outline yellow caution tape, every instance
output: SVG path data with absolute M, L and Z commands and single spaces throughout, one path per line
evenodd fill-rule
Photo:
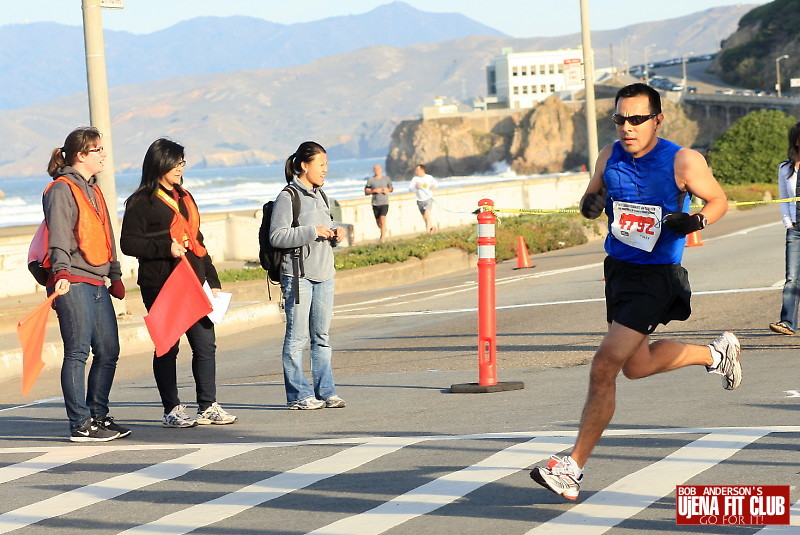
M 479 212 L 490 211 L 496 213 L 531 214 L 580 213 L 578 209 L 507 209 L 497 208 L 488 206 L 480 206 L 475 213 Z M 768 204 L 800 201 L 800 197 L 791 197 L 782 199 L 755 201 L 737 202 L 729 203 L 729 206 L 750 206 L 764 204 Z M 702 208 L 704 205 L 692 205 L 691 208 Z

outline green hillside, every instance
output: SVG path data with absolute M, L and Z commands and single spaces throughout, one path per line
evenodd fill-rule
M 776 0 L 754 9 L 743 16 L 739 24 L 739 29 L 736 35 L 745 36 L 752 34 L 745 42 L 729 48 L 723 42 L 723 49 L 719 57 L 720 77 L 729 84 L 756 89 L 760 88 L 773 87 L 775 83 L 775 58 L 790 52 L 790 57 L 781 65 L 782 69 L 795 67 L 799 64 L 796 52 L 800 46 L 800 0 Z M 782 78 L 782 89 L 788 88 L 788 76 Z M 726 42 L 739 42 L 740 39 L 730 38 Z M 795 52 L 793 58 L 791 52 Z

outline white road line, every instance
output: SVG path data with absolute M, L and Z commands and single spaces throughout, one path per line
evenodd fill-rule
M 252 446 L 230 446 L 207 448 L 127 474 L 119 475 L 91 485 L 80 487 L 53 497 L 0 515 L 0 533 L 6 533 L 48 519 L 66 514 L 150 485 L 178 477 L 202 467 L 256 449 Z
M 112 449 L 94 449 L 76 448 L 74 447 L 45 453 L 29 460 L 7 466 L 0 468 L 0 484 L 11 481 L 77 461 L 106 452 L 113 451 Z
M 333 319 L 356 319 L 417 316 L 455 314 L 477 312 L 478 308 L 462 308 L 460 309 L 432 310 L 420 310 L 401 312 L 394 312 L 367 314 L 346 314 L 338 313 L 334 315 Z M 535 303 L 525 303 L 513 305 L 496 306 L 495 310 L 503 310 L 536 307 L 561 305 L 587 303 L 596 302 L 604 302 L 606 298 L 597 298 L 566 300 Z M 692 293 L 696 296 L 701 295 L 710 295 L 734 293 L 759 292 L 780 290 L 782 288 L 774 287 L 754 287 L 752 288 L 740 288 L 716 290 L 698 291 Z
M 394 438 L 359 445 L 258 482 L 210 501 L 190 507 L 163 517 L 155 521 L 128 529 L 119 535 L 142 533 L 164 535 L 185 534 L 197 529 L 226 519 L 248 509 L 308 486 L 320 481 L 346 472 L 407 446 L 425 440 L 421 438 Z M 280 526 L 274 526 L 274 531 L 280 531 Z M 265 520 L 265 530 L 269 521 Z
M 526 535 L 562 535 L 566 533 L 573 535 L 599 535 L 642 511 L 659 499 L 675 491 L 675 487 L 733 455 L 748 445 L 770 433 L 765 429 L 743 429 L 711 433 L 679 449 L 661 460 L 627 476 L 591 496 L 568 511 L 528 531 Z
M 509 447 L 475 464 L 432 481 L 363 513 L 345 518 L 311 532 L 320 535 L 365 535 L 382 533 L 416 517 L 427 514 L 454 501 L 487 484 L 520 471 L 520 466 L 527 466 L 548 458 L 552 454 L 572 445 L 572 439 L 568 440 L 546 437 L 537 437 L 527 442 Z
M 48 398 L 34 401 L 34 402 L 22 405 L 9 407 L 1 409 L 0 408 L 0 412 L 12 411 L 17 409 L 30 407 L 35 405 L 47 403 L 55 401 L 62 401 L 64 397 L 54 397 L 52 398 Z

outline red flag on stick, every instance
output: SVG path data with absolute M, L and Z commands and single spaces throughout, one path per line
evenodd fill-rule
M 23 353 L 22 393 L 27 396 L 44 366 L 41 356 L 46 332 L 46 326 L 53 301 L 59 294 L 53 293 L 42 303 L 18 323 L 17 332 Z
M 212 306 L 188 260 L 184 255 L 165 283 L 144 319 L 147 328 L 154 343 L 156 356 L 163 356 L 194 323 L 212 311 Z

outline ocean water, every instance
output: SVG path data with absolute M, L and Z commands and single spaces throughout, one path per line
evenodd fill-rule
M 286 183 L 282 164 L 271 164 L 264 166 L 215 169 L 187 169 L 184 174 L 184 184 L 195 198 L 201 212 L 222 212 L 260 209 L 266 201 L 274 199 Z M 42 220 L 41 193 L 52 178 L 43 173 L 40 177 L 0 177 L 0 189 L 4 195 L 0 202 L 0 227 L 35 224 Z M 331 160 L 324 188 L 329 198 L 339 200 L 356 198 L 362 196 L 366 178 L 372 175 L 373 164 L 384 164 L 384 158 L 369 159 Z M 440 179 L 438 188 L 449 188 L 482 183 L 488 183 L 555 175 L 532 175 L 518 176 L 505 165 L 499 165 L 489 173 L 481 175 L 451 177 Z M 124 200 L 138 187 L 140 175 L 136 173 L 116 173 L 117 208 L 121 218 L 124 208 Z M 405 192 L 409 177 L 392 177 L 397 194 Z

